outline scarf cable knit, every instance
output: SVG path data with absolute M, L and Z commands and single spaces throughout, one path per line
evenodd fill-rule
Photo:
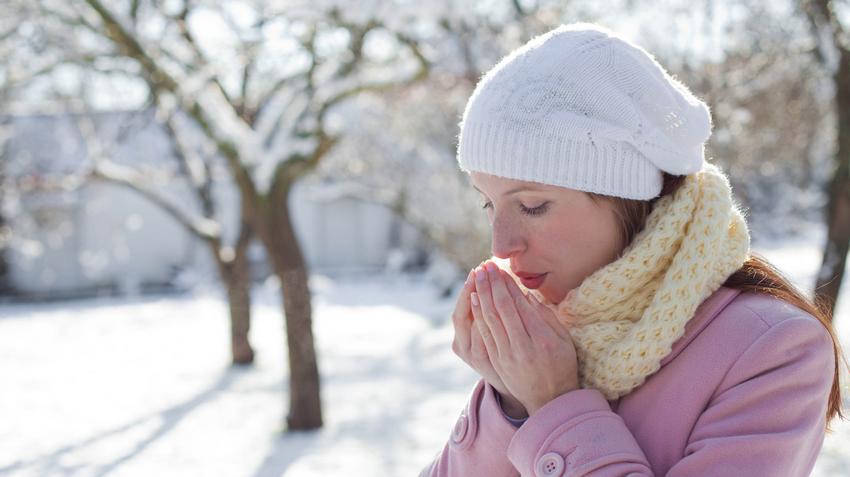
M 683 335 L 686 323 L 692 318 L 697 307 L 743 265 L 749 254 L 750 237 L 745 220 L 733 201 L 728 179 L 715 165 L 705 162 L 701 171 L 689 175 L 676 193 L 659 199 L 647 219 L 645 227 L 626 248 L 618 259 L 594 272 L 557 304 L 550 303 L 536 290 L 522 289 L 533 294 L 556 313 L 559 320 L 569 327 L 577 353 L 581 387 L 598 389 L 611 401 L 632 391 L 659 369 L 661 360 L 671 352 L 673 343 Z M 494 259 L 506 272 L 511 273 L 507 260 Z

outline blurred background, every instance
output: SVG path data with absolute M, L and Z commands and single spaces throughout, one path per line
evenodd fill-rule
M 597 21 L 641 45 L 710 105 L 715 123 L 706 156 L 726 170 L 752 230 L 753 246 L 810 296 L 816 291 L 832 309 L 841 341 L 850 343 L 850 287 L 841 285 L 850 241 L 850 2 L 834 0 L 717 1 L 375 0 L 5 0 L 0 3 L 0 475 L 406 476 L 418 474 L 443 446 L 478 376 L 452 353 L 451 309 L 467 271 L 489 255 L 489 228 L 477 194 L 457 166 L 454 156 L 461 113 L 479 77 L 510 50 L 563 22 Z M 850 475 L 850 426 L 835 421 L 813 475 Z

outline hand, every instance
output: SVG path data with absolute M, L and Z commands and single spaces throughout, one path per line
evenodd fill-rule
M 452 317 L 455 334 L 452 346 L 452 351 L 474 370 L 499 393 L 504 409 L 511 417 L 520 418 L 525 416 L 526 412 L 517 399 L 509 393 L 505 385 L 494 368 L 490 360 L 481 335 L 478 330 L 473 324 L 473 317 L 470 305 L 470 294 L 474 289 L 474 276 L 471 271 L 456 304 Z
M 512 278 L 490 261 L 475 270 L 475 291 L 470 294 L 472 314 L 483 340 L 487 353 L 494 368 L 509 392 L 517 398 L 531 415 L 548 402 L 565 393 L 579 388 L 577 355 L 568 328 L 559 322 L 553 311 L 541 303 L 533 295 L 525 296 Z

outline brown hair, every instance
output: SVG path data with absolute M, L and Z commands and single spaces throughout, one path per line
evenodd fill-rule
M 823 325 L 832 339 L 835 364 L 834 376 L 826 412 L 827 430 L 830 430 L 830 421 L 836 417 L 844 419 L 841 407 L 841 398 L 839 378 L 839 363 L 843 361 L 846 367 L 839 342 L 833 329 L 831 311 L 825 300 L 816 295 L 814 299 L 809 298 L 795 286 L 778 270 L 764 258 L 754 253 L 750 253 L 748 258 L 742 266 L 726 280 L 723 286 L 740 290 L 767 294 L 780 299 L 812 315 Z M 657 198 L 649 200 L 634 200 L 588 193 L 594 201 L 604 200 L 612 204 L 620 222 L 623 244 L 629 244 L 632 240 L 643 228 L 647 218 L 656 202 L 663 196 L 674 193 L 684 182 L 686 176 L 675 176 L 664 173 L 662 192 Z

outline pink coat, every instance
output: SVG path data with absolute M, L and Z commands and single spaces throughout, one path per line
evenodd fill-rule
M 607 401 L 600 392 L 589 388 L 569 392 L 551 401 L 517 428 L 503 413 L 491 386 L 480 380 L 455 425 L 447 444 L 420 476 L 440 477 L 575 476 L 806 476 L 811 472 L 825 436 L 825 414 L 835 366 L 831 337 L 814 317 L 776 298 L 722 287 L 702 303 L 658 371 L 641 386 L 617 401 Z

